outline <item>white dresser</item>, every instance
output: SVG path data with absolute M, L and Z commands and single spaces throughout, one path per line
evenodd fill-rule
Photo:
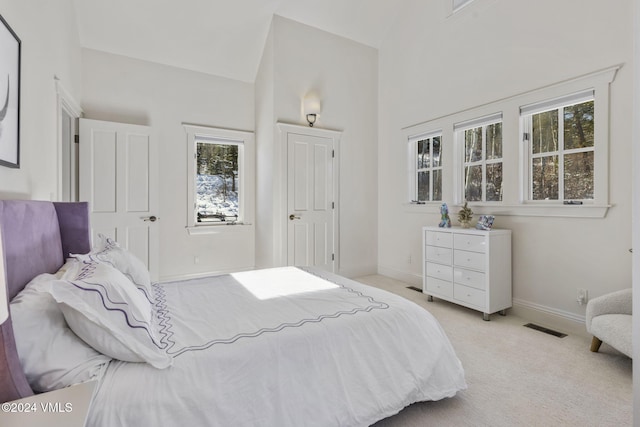
M 435 297 L 483 312 L 483 320 L 490 320 L 489 315 L 498 311 L 504 315 L 506 309 L 512 306 L 511 230 L 496 229 L 489 231 L 457 228 L 423 227 L 423 293 L 428 294 L 430 302 Z

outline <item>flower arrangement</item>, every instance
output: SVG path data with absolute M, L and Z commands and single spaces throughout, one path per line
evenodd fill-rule
M 468 207 L 467 202 L 465 202 L 463 207 L 458 213 L 458 220 L 463 228 L 468 228 L 472 219 L 473 215 L 473 211 Z

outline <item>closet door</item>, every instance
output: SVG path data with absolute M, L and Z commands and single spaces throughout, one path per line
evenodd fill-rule
M 298 266 L 315 266 L 334 272 L 334 238 L 335 216 L 334 189 L 334 143 L 332 138 L 294 133 L 289 133 L 287 138 L 288 170 L 287 186 L 288 190 L 287 204 L 288 224 L 287 230 L 288 240 L 288 264 Z
M 80 119 L 79 176 L 79 192 L 80 200 L 89 202 L 91 218 L 92 236 L 95 243 L 98 232 L 112 238 L 143 261 L 151 273 L 152 280 L 157 280 L 158 276 L 159 230 L 158 219 L 158 152 L 157 147 L 151 137 L 150 127 L 85 119 Z

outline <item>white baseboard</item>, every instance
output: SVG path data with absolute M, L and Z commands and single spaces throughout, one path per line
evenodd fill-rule
M 588 336 L 585 325 L 585 318 L 583 316 L 546 306 L 519 299 L 513 299 L 513 307 L 510 312 L 531 322 L 552 329 L 569 334 L 577 335 Z M 422 276 L 395 269 L 391 267 L 380 265 L 378 268 L 378 274 L 398 280 L 417 287 L 422 287 Z
M 418 275 L 411 273 L 409 273 L 386 266 L 379 265 L 377 270 L 378 274 L 398 280 L 402 281 L 414 286 L 422 288 L 423 282 L 422 275 Z
M 348 278 L 360 277 L 370 275 L 377 274 L 377 265 L 370 265 L 368 266 L 351 267 L 347 268 L 341 267 L 337 273 L 338 274 Z
M 555 330 L 569 334 L 589 336 L 586 330 L 585 321 L 586 317 L 565 311 L 519 299 L 513 299 L 513 306 L 512 310 L 513 314 L 517 315 L 530 321 Z

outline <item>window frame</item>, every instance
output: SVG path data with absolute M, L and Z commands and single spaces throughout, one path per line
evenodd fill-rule
M 501 204 L 503 201 L 502 192 L 500 200 L 486 200 L 487 174 L 487 165 L 501 163 L 503 167 L 503 178 L 504 176 L 505 159 L 504 150 L 505 143 L 504 138 L 503 113 L 499 112 L 453 124 L 454 133 L 454 137 L 457 153 L 455 162 L 459 177 L 458 182 L 460 182 L 455 199 L 458 204 L 462 204 L 466 201 L 472 204 Z M 481 200 L 475 201 L 470 201 L 466 200 L 465 184 L 465 170 L 467 166 L 482 166 Z M 483 145 L 481 160 L 468 162 L 465 160 L 466 144 L 465 134 L 467 130 L 481 128 Z M 487 127 L 499 123 L 501 124 L 502 145 L 501 149 L 502 155 L 499 159 L 487 159 L 486 154 L 486 135 Z
M 548 204 L 593 204 L 596 199 L 596 178 L 595 174 L 596 162 L 596 142 L 595 128 L 597 124 L 595 91 L 591 89 L 534 104 L 521 107 L 520 113 L 521 142 L 526 158 L 526 176 L 523 182 L 523 190 L 525 203 Z M 594 193 L 592 198 L 582 199 L 569 198 L 565 197 L 565 173 L 564 166 L 565 156 L 585 152 L 593 152 L 594 160 L 594 171 L 593 181 Z M 564 110 L 568 107 L 589 102 L 594 102 L 594 137 L 593 146 L 579 148 L 567 149 L 564 140 Z M 558 170 L 557 174 L 558 198 L 548 200 L 534 199 L 534 190 L 533 186 L 534 180 L 533 163 L 535 159 L 549 158 L 557 155 Z M 533 153 L 533 145 L 532 141 L 533 129 L 532 119 L 534 115 L 553 111 L 557 109 L 557 122 L 558 144 L 557 150 L 540 153 Z
M 407 136 L 408 148 L 409 181 L 408 192 L 408 201 L 413 204 L 435 204 L 439 205 L 443 202 L 444 196 L 444 187 L 443 183 L 444 175 L 444 165 L 442 160 L 443 152 L 443 134 L 442 130 L 437 130 L 426 132 L 415 135 Z M 431 166 L 424 168 L 418 168 L 417 161 L 417 147 L 419 142 L 428 139 L 432 141 L 436 137 L 440 137 L 440 161 L 437 167 Z M 420 201 L 418 195 L 418 174 L 421 172 L 429 172 L 429 196 L 430 200 Z M 441 171 L 441 187 L 440 192 L 442 196 L 441 200 L 433 200 L 433 171 Z M 430 159 L 433 159 L 433 144 L 430 144 Z
M 442 129 L 443 141 L 454 141 L 443 145 L 443 201 L 452 202 L 449 207 L 463 206 L 461 161 L 462 155 L 455 140 L 454 124 L 489 115 L 498 111 L 503 112 L 503 199 L 501 203 L 491 202 L 473 202 L 474 213 L 509 216 L 584 218 L 605 218 L 611 205 L 609 199 L 609 144 L 611 120 L 610 115 L 610 96 L 616 76 L 622 65 L 610 67 L 479 105 L 429 119 L 400 128 L 400 141 L 405 151 L 408 139 L 414 136 L 426 134 L 435 129 Z M 528 180 L 526 148 L 521 140 L 522 134 L 520 111 L 524 107 L 554 100 L 573 93 L 583 92 L 593 88 L 595 98 L 594 113 L 596 120 L 594 127 L 594 201 L 580 205 L 567 205 L 557 202 L 550 203 L 530 201 L 527 196 Z M 406 196 L 401 193 L 400 202 L 408 213 L 437 213 L 440 205 L 435 202 L 424 205 L 409 204 L 415 191 L 413 176 L 415 172 L 413 158 L 405 163 Z M 401 156 L 406 156 L 407 150 Z
M 183 124 L 187 137 L 187 223 L 186 228 L 189 234 L 201 234 L 238 231 L 244 226 L 252 225 L 254 217 L 255 181 L 255 140 L 253 132 Z M 196 202 L 197 142 L 208 142 L 218 144 L 238 145 L 238 217 L 237 221 L 203 222 L 197 222 Z

